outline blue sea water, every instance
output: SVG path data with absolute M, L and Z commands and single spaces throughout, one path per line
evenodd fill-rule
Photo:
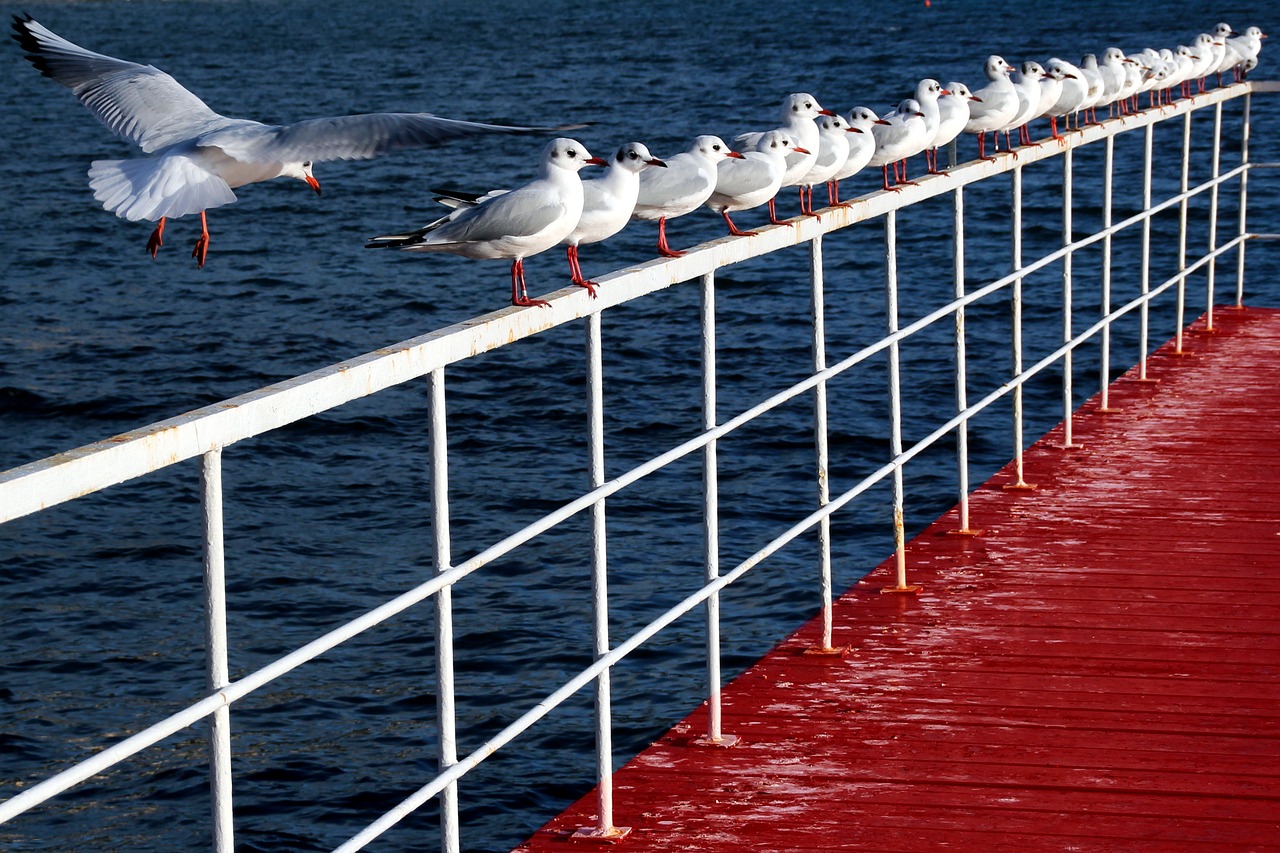
M 470 2 L 142 2 L 38 2 L 19 8 L 84 47 L 162 67 L 223 113 L 274 122 L 354 112 L 423 110 L 454 117 L 522 123 L 594 122 L 577 135 L 597 155 L 633 138 L 670 157 L 696 135 L 769 128 L 786 93 L 809 90 L 828 107 L 888 109 L 923 76 L 977 83 L 987 53 L 1018 59 L 1187 42 L 1220 20 L 1280 32 L 1280 10 L 1265 2 L 1015 4 L 991 2 L 727 5 Z M 212 211 L 210 262 L 199 271 L 187 256 L 197 230 L 190 218 L 171 222 L 155 262 L 143 251 L 150 226 L 119 221 L 96 204 L 84 178 L 90 160 L 133 154 L 8 43 L 0 59 L 0 455 L 0 471 L 342 360 L 502 306 L 508 294 L 505 263 L 366 252 L 362 240 L 436 216 L 429 187 L 502 188 L 529 178 L 541 139 L 498 137 L 318 168 L 323 198 L 290 180 L 245 188 L 238 204 Z M 197 463 L 193 462 L 0 527 L 0 793 L 5 797 L 197 698 L 203 681 Z M 425 387 L 415 382 L 227 450 L 224 466 L 233 679 L 418 583 L 429 573 Z M 340 843 L 435 773 L 430 610 L 420 606 L 249 697 L 233 709 L 236 836 L 241 850 L 324 850 Z M 454 558 L 467 556 L 578 494 L 586 482 L 583 334 L 572 326 L 478 358 L 448 373 Z M 461 749 L 473 749 L 590 660 L 585 517 L 492 565 L 455 591 Z M 190 730 L 0 829 L 0 847 L 17 850 L 205 849 L 210 835 L 202 731 Z M 610 312 L 604 319 L 608 466 L 616 474 L 698 431 L 698 293 L 692 282 Z M 609 500 L 612 632 L 620 638 L 699 586 L 701 577 L 700 470 L 691 460 Z M 718 274 L 720 413 L 728 417 L 803 373 L 808 360 L 807 252 L 798 248 Z M 587 695 L 470 776 L 460 791 L 465 849 L 508 850 L 593 782 Z M 794 521 L 812 499 L 810 409 L 802 400 L 739 432 L 721 444 L 722 564 L 733 565 Z M 617 757 L 625 760 L 703 698 L 700 621 L 689 619 L 637 654 L 614 675 Z M 815 610 L 812 542 L 783 552 L 724 597 L 724 673 L 732 676 Z M 881 228 L 873 222 L 826 239 L 831 360 L 877 337 L 883 324 Z M 833 489 L 846 488 L 889 453 L 882 361 L 831 384 Z M 950 208 L 942 200 L 899 215 L 903 318 L 919 317 L 949 298 Z M 949 346 L 942 330 L 904 347 L 907 440 L 923 436 L 927 416 L 951 406 Z M 1007 176 L 967 192 L 969 273 L 975 282 L 1002 274 L 1009 264 Z M 857 580 L 893 547 L 883 490 L 834 523 L 837 590 Z M 1052 161 L 1026 170 L 1026 257 L 1035 257 L 1059 240 L 1059 165 Z M 1007 305 L 993 302 L 970 312 L 973 386 L 990 389 L 1007 371 Z M 908 480 L 908 526 L 918 530 L 956 500 L 945 446 Z M 1028 362 L 1057 346 L 1060 275 L 1053 270 L 1027 280 Z M 581 253 L 589 276 L 652 258 L 653 226 L 641 223 Z M 1011 455 L 1007 417 L 980 421 L 971 440 L 976 483 Z M 1139 134 L 1117 141 L 1117 218 L 1140 208 Z M 1097 225 L 1099 150 L 1077 153 L 1076 227 Z M 1247 300 L 1280 306 L 1275 250 L 1250 248 Z M 435 850 L 431 808 L 408 819 L 373 850 Z M 1278 100 L 1254 98 L 1254 159 L 1276 159 Z M 1030 440 L 1061 417 L 1055 380 L 1029 385 Z M 722 236 L 723 223 L 708 210 L 670 222 L 671 242 L 682 247 Z M 1251 220 L 1269 231 L 1280 225 L 1280 193 L 1263 173 L 1250 183 Z M 1159 127 L 1156 193 L 1177 187 L 1177 127 Z M 526 263 L 534 295 L 564 286 L 564 257 L 551 251 Z M 1153 279 L 1177 268 L 1172 216 L 1155 224 Z M 1117 240 L 1117 294 L 1137 293 L 1137 238 Z M 1208 121 L 1197 119 L 1193 182 L 1208 176 Z M 1117 370 L 1137 360 L 1132 326 L 1114 344 Z M 1097 313 L 1096 296 L 1080 286 L 1077 328 Z M 1172 334 L 1172 312 L 1159 308 L 1153 345 Z M 1097 376 L 1097 352 L 1077 356 L 1078 377 Z M 845 197 L 876 188 L 876 174 L 850 180 Z M 1224 235 L 1234 221 L 1234 193 L 1224 193 Z M 1080 258 L 1077 277 L 1096 277 L 1096 259 Z M 1239 159 L 1231 134 L 1221 147 L 1224 165 Z M 1264 49 L 1263 79 L 1280 61 Z

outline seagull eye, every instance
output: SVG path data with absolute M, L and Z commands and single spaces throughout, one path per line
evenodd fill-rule
M 712 146 L 713 150 L 717 151 L 721 150 L 721 146 L 719 145 L 714 145 Z
M 577 154 L 575 149 L 570 148 L 566 153 L 569 158 L 576 158 Z

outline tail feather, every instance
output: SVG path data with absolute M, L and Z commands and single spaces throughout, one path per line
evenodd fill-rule
M 154 221 L 163 217 L 174 218 L 228 204 L 236 200 L 235 194 L 223 180 L 184 157 L 167 157 L 93 161 L 87 175 L 96 199 L 108 210 L 129 221 Z

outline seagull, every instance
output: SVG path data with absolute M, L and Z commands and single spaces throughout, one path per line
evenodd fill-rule
M 949 93 L 938 80 L 926 78 L 918 82 L 914 96 L 920 107 L 925 123 L 927 141 L 925 149 L 927 170 L 929 174 L 936 174 L 936 147 L 932 141 L 937 134 L 941 118 L 938 102 L 940 98 Z
M 829 203 L 833 202 L 830 181 L 845 164 L 848 158 L 850 146 L 849 137 L 851 133 L 862 133 L 860 129 L 852 128 L 844 118 L 838 115 L 820 117 L 817 123 L 819 128 L 819 151 L 813 165 L 800 184 L 802 195 L 802 209 L 806 207 L 810 215 L 818 215 L 813 213 L 812 190 L 813 185 L 827 183 Z
M 870 166 L 881 166 L 883 175 L 883 190 L 899 192 L 901 184 L 915 184 L 907 179 L 904 161 L 902 179 L 898 178 L 898 163 L 923 151 L 931 140 L 925 124 L 925 117 L 918 102 L 913 97 L 902 101 L 895 110 L 873 124 L 873 134 L 876 144 L 876 149 L 869 162 Z M 888 170 L 891 163 L 894 167 L 895 185 L 891 187 L 888 181 Z
M 1052 58 L 1045 64 L 1046 76 L 1042 81 L 1042 94 L 1052 97 L 1048 104 L 1044 104 L 1042 115 L 1047 115 L 1050 120 L 1052 137 L 1060 140 L 1057 124 L 1058 117 L 1066 117 L 1065 123 L 1069 126 L 1070 116 L 1078 111 L 1088 95 L 1087 82 L 1081 70 L 1073 64 L 1058 58 Z
M 621 231 L 631 217 L 638 195 L 640 174 L 651 166 L 666 167 L 666 162 L 653 156 L 645 145 L 631 141 L 618 149 L 602 177 L 582 181 L 584 196 L 583 209 L 577 225 L 565 240 L 572 280 L 576 285 L 585 287 L 594 298 L 595 283 L 584 278 L 578 259 L 578 244 L 600 242 Z
M 1032 145 L 1027 124 L 1040 115 L 1041 91 L 1041 81 L 1044 76 L 1044 69 L 1036 62 L 1028 60 L 1023 62 L 1019 70 L 1014 72 L 1011 79 L 1018 97 L 1019 108 L 1012 119 L 1001 129 L 1005 132 L 1008 149 L 1013 149 L 1009 140 L 1009 132 L 1017 128 L 1020 135 L 1020 147 L 1024 145 Z
M 1109 115 L 1114 118 L 1116 110 L 1116 104 L 1126 83 L 1126 59 L 1122 51 L 1114 46 L 1105 50 L 1101 59 L 1098 63 L 1103 85 L 1103 93 L 1096 106 L 1110 106 Z
M 686 252 L 671 249 L 667 242 L 665 231 L 666 220 L 686 214 L 701 207 L 707 200 L 715 188 L 717 180 L 717 164 L 725 159 L 743 159 L 743 155 L 733 150 L 719 136 L 703 135 L 695 138 L 687 151 L 665 160 L 667 168 L 660 170 L 651 169 L 640 172 L 638 196 L 632 218 L 658 221 L 658 253 L 666 257 L 680 257 Z
M 1018 107 L 1017 92 L 1008 76 L 1013 68 L 999 55 L 990 55 L 984 66 L 984 72 L 989 80 L 988 84 L 974 93 L 975 99 L 970 105 L 971 116 L 965 127 L 965 132 L 978 134 L 979 159 L 991 159 L 985 156 L 985 132 L 994 132 L 995 148 L 998 153 L 998 130 L 1004 127 L 1016 114 Z
M 1247 66 L 1251 67 L 1256 65 L 1262 45 L 1262 40 L 1268 37 L 1258 26 L 1250 26 L 1240 36 L 1228 39 L 1227 43 L 1240 57 L 1240 61 L 1232 66 L 1235 72 L 1237 81 L 1242 80 Z
M 938 99 L 939 117 L 938 128 L 931 142 L 932 158 L 931 173 L 938 173 L 937 152 L 941 147 L 949 144 L 962 133 L 971 116 L 970 104 L 978 99 L 973 95 L 965 84 L 953 81 L 946 84 L 944 95 Z
M 392 248 L 420 252 L 444 252 L 480 259 L 511 259 L 512 304 L 519 306 L 544 306 L 550 303 L 528 298 L 523 269 L 523 259 L 563 242 L 578 225 L 584 206 L 583 184 L 577 172 L 586 165 L 607 165 L 603 160 L 592 156 L 581 143 L 569 138 L 556 138 L 543 148 L 539 176 L 528 184 L 513 190 L 476 197 L 474 203 L 462 204 L 448 215 L 410 233 L 375 237 L 366 242 L 366 248 Z
M 812 166 L 819 150 L 819 131 L 815 121 L 820 115 L 831 116 L 835 113 L 822 107 L 813 96 L 807 93 L 793 93 L 784 100 L 781 112 L 782 126 L 775 129 L 788 134 L 798 147 L 786 159 L 787 168 L 782 181 L 782 186 L 799 185 Z M 734 140 L 746 150 L 756 146 L 764 132 L 748 132 L 736 136 Z M 774 199 L 770 198 L 769 203 L 770 223 L 781 224 L 777 218 Z M 805 192 L 801 188 L 801 213 L 812 214 L 812 210 L 805 207 Z
M 1083 55 L 1079 68 L 1083 75 L 1083 79 L 1087 82 L 1087 95 L 1079 110 L 1084 114 L 1087 123 L 1096 123 L 1096 115 L 1093 110 L 1103 98 L 1103 83 L 1102 74 L 1099 68 L 1096 55 L 1092 53 Z M 1077 114 L 1077 129 L 1081 117 Z
M 864 106 L 858 106 L 851 111 L 847 120 L 852 132 L 848 139 L 849 153 L 844 165 L 836 172 L 828 182 L 828 190 L 830 203 L 837 206 L 843 206 L 839 197 L 839 182 L 858 173 L 867 166 L 875 151 L 875 141 L 873 133 L 873 126 L 879 119 L 875 112 Z
M 503 126 L 448 119 L 425 113 L 382 113 L 314 119 L 281 126 L 221 116 L 162 70 L 92 52 L 68 41 L 29 16 L 13 18 L 14 38 L 27 53 L 28 60 L 45 76 L 71 89 L 79 100 L 112 131 L 138 145 L 148 158 L 93 161 L 87 175 L 96 199 L 123 220 L 158 222 L 146 245 L 153 258 L 162 244 L 166 220 L 199 212 L 202 232 L 192 254 L 201 268 L 205 263 L 210 239 L 205 211 L 236 201 L 234 188 L 279 177 L 299 178 L 319 194 L 320 185 L 313 173 L 313 163 L 334 160 L 368 159 L 393 150 L 434 145 L 458 137 L 487 133 L 529 133 L 555 131 L 582 124 L 551 128 Z
M 717 166 L 717 184 L 705 205 L 721 214 L 733 236 L 754 236 L 756 232 L 745 232 L 738 229 L 729 217 L 729 212 L 754 208 L 773 200 L 782 185 L 783 177 L 787 170 L 786 156 L 793 151 L 802 154 L 810 154 L 781 129 L 763 133 L 754 146 L 741 160 L 730 159 L 722 160 Z M 794 225 L 791 221 L 776 223 Z

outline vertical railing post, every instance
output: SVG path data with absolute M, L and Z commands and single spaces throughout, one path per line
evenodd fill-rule
M 594 708 L 596 756 L 597 797 L 596 826 L 580 828 L 574 835 L 595 840 L 619 840 L 630 832 L 630 827 L 616 827 L 613 822 L 612 770 L 611 693 L 610 669 L 605 669 L 597 676 Z M 596 489 L 605 483 L 601 313 L 596 311 L 585 317 L 589 463 L 590 488 Z M 598 660 L 610 652 L 607 568 L 607 535 L 605 499 L 601 498 L 591 506 L 591 556 L 593 643 L 594 659 Z
M 956 457 L 959 528 L 950 532 L 957 535 L 978 535 L 982 532 L 971 528 L 969 510 L 968 419 L 959 422 L 956 434 Z M 958 304 L 954 316 L 954 340 L 955 362 L 954 390 L 957 414 L 963 414 L 968 408 L 967 393 L 966 311 L 963 304 Z M 954 193 L 953 227 L 952 232 L 954 296 L 958 303 L 965 298 L 966 289 L 964 242 L 965 237 L 963 187 L 957 187 Z
M 706 630 L 706 661 L 708 717 L 707 732 L 691 741 L 695 746 L 733 747 L 740 739 L 735 735 L 726 735 L 722 730 L 719 603 L 719 593 L 712 593 L 705 602 Z M 704 432 L 713 429 L 717 424 L 716 346 L 715 286 L 714 272 L 701 276 L 702 411 Z M 703 463 L 704 578 L 708 584 L 719 578 L 718 501 L 718 467 L 716 441 L 711 441 L 704 448 Z
M 1063 300 L 1062 341 L 1068 347 L 1063 357 L 1063 376 L 1062 391 L 1063 413 L 1063 448 L 1074 448 L 1073 431 L 1074 395 L 1073 390 L 1073 350 L 1069 347 L 1073 336 L 1073 303 L 1072 280 L 1073 252 L 1069 248 L 1063 259 Z M 1073 241 L 1072 207 L 1073 203 L 1073 151 L 1069 147 L 1063 154 L 1062 205 L 1062 238 L 1064 246 L 1069 246 Z
M 1017 383 L 1013 390 L 1013 431 L 1015 482 L 1004 486 L 1009 489 L 1030 489 L 1035 487 L 1024 480 L 1023 447 L 1023 384 L 1020 380 L 1023 370 L 1022 345 L 1022 278 L 1019 274 L 1011 283 L 1011 333 L 1012 377 Z M 1011 271 L 1016 275 L 1022 268 L 1022 166 L 1016 166 L 1011 173 L 1012 182 L 1010 227 L 1011 239 Z
M 448 446 L 445 407 L 445 381 L 443 368 L 437 368 L 428 373 L 429 470 L 432 518 L 433 566 L 436 576 L 449 571 L 451 567 L 450 521 L 448 491 Z M 435 596 L 435 649 L 438 771 L 443 772 L 457 763 L 456 716 L 454 681 L 453 624 L 450 586 L 444 586 Z M 453 781 L 440 792 L 441 853 L 460 853 L 460 837 L 457 783 Z
M 812 367 L 815 374 L 826 369 L 824 283 L 822 253 L 822 238 L 820 234 L 810 241 L 811 301 L 812 325 Z M 818 571 L 822 628 L 821 640 L 816 648 L 806 650 L 812 653 L 833 653 L 832 572 L 830 534 L 830 517 L 824 517 L 819 522 L 817 532 L 819 555 Z M 826 382 L 819 382 L 814 389 L 814 411 L 813 415 L 818 508 L 826 507 L 829 502 L 829 456 Z
M 214 449 L 203 454 L 201 482 L 204 535 L 204 575 L 207 690 L 212 694 L 228 686 L 229 680 L 221 462 L 221 449 Z M 217 853 L 231 853 L 234 848 L 230 735 L 230 709 L 225 704 L 210 715 L 208 737 L 213 827 L 213 850 Z
M 1111 312 L 1112 246 L 1111 230 L 1113 218 L 1114 136 L 1108 136 L 1105 141 L 1104 152 L 1102 210 L 1102 229 L 1105 234 L 1102 243 L 1101 296 L 1101 318 L 1107 318 Z M 1103 326 L 1100 337 L 1100 399 L 1098 412 L 1116 411 L 1109 406 L 1111 322 L 1107 321 Z
M 1183 328 L 1185 324 L 1185 308 L 1187 237 L 1187 228 L 1190 199 L 1188 199 L 1192 112 L 1184 114 L 1180 190 L 1182 197 L 1179 208 L 1178 282 L 1176 290 L 1175 343 L 1175 354 L 1183 354 Z
M 1142 301 L 1139 307 L 1139 342 L 1138 381 L 1147 381 L 1147 361 L 1149 342 L 1149 302 L 1147 298 L 1150 291 L 1150 250 L 1151 218 L 1150 213 L 1152 189 L 1153 125 L 1147 125 L 1144 131 L 1144 147 L 1142 181 L 1142 209 L 1145 215 L 1142 222 L 1141 235 L 1140 284 Z
M 896 570 L 896 586 L 881 589 L 885 593 L 917 593 L 921 587 L 908 585 L 907 580 L 905 552 L 905 512 L 904 479 L 901 458 L 903 451 L 900 376 L 899 342 L 895 340 L 888 347 L 888 383 L 890 415 L 890 453 L 893 466 L 893 524 Z M 899 331 L 898 308 L 896 242 L 896 211 L 892 210 L 885 214 L 884 227 L 886 278 L 885 284 L 887 336 L 895 336 Z
M 1243 308 L 1245 257 L 1245 243 L 1244 238 L 1247 233 L 1247 192 L 1248 168 L 1240 174 L 1238 224 L 1238 235 L 1241 239 L 1238 245 L 1235 308 Z M 1241 166 L 1248 166 L 1249 160 L 1251 105 L 1251 94 L 1245 94 L 1243 104 L 1242 132 L 1241 141 Z
M 1211 177 L 1213 182 L 1210 189 L 1209 231 L 1209 253 L 1215 252 L 1217 247 L 1217 228 L 1219 187 L 1217 182 L 1220 176 L 1220 154 L 1222 115 L 1222 102 L 1215 104 L 1213 138 L 1211 154 Z M 1210 258 L 1207 267 L 1206 303 L 1206 319 L 1205 332 L 1215 332 L 1213 322 L 1215 287 L 1216 258 Z

